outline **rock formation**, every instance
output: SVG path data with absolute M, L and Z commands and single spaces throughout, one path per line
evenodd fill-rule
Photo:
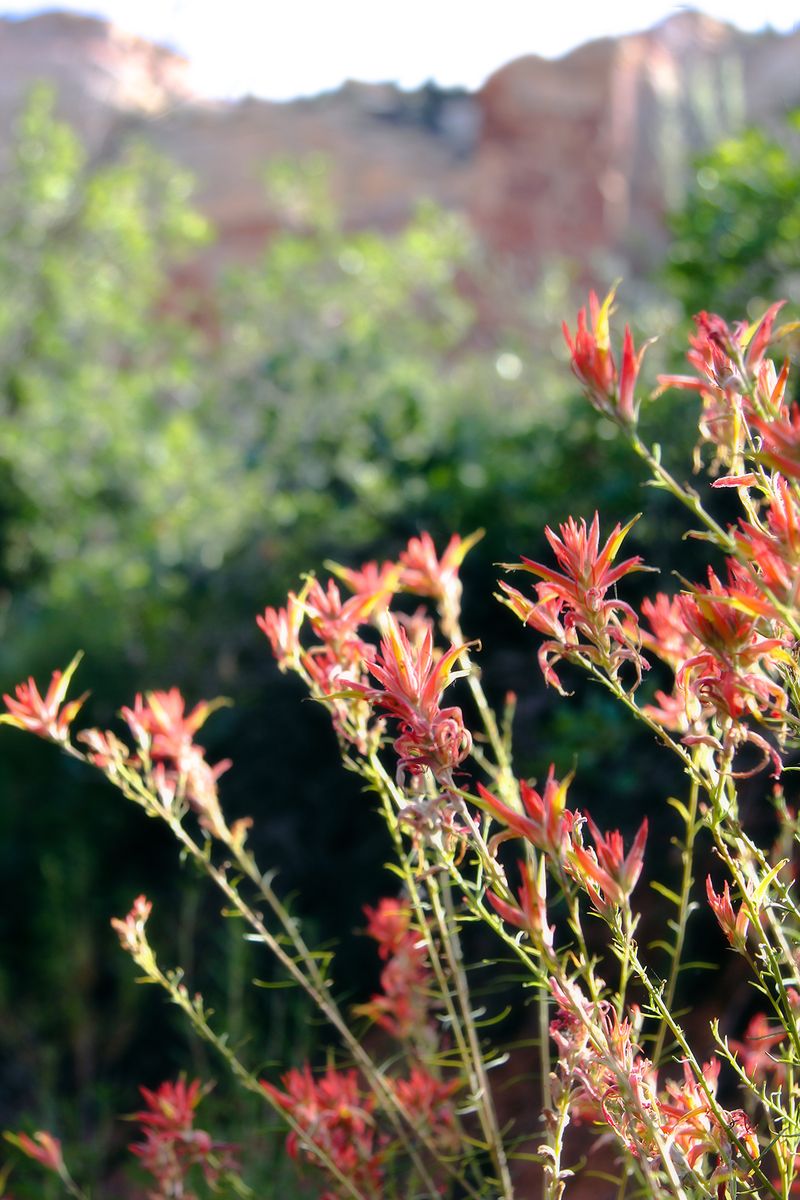
M 664 245 L 664 211 L 681 196 L 692 154 L 748 122 L 778 123 L 785 110 L 800 105 L 800 33 L 749 35 L 694 12 L 681 12 L 646 32 L 586 44 L 559 60 L 523 57 L 498 70 L 477 94 L 443 91 L 432 85 L 410 94 L 387 85 L 349 83 L 333 93 L 282 104 L 253 99 L 230 102 L 210 101 L 193 91 L 189 67 L 180 57 L 92 18 L 53 13 L 22 20 L 0 20 L 0 110 L 6 129 L 36 79 L 50 78 L 58 90 L 60 111 L 76 126 L 94 155 L 110 156 L 131 132 L 142 137 L 196 175 L 198 203 L 220 231 L 213 262 L 249 258 L 277 224 L 264 199 L 263 170 L 275 156 L 322 154 L 330 160 L 335 197 L 349 225 L 397 228 L 422 198 L 464 213 L 492 250 L 509 252 L 531 273 L 546 255 L 565 254 L 579 259 L 596 251 L 611 252 L 634 265 L 647 265 Z M 7 167 L 7 144 L 0 147 L 0 172 Z

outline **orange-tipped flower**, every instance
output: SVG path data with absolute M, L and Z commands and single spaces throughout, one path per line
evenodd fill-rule
M 728 881 L 724 883 L 723 891 L 718 896 L 715 892 L 709 875 L 706 882 L 706 891 L 709 904 L 712 909 L 723 932 L 732 946 L 740 950 L 744 948 L 749 927 L 749 918 L 745 904 L 741 905 L 738 914 L 734 912 Z
M 5 1139 L 28 1157 L 62 1177 L 66 1174 L 66 1170 L 60 1140 L 45 1131 L 36 1131 L 31 1139 L 29 1135 L 22 1133 L 5 1133 Z
M 570 836 L 573 826 L 573 814 L 565 808 L 568 789 L 572 775 L 561 781 L 557 780 L 551 764 L 543 792 L 539 792 L 524 780 L 519 781 L 520 797 L 524 812 L 520 812 L 506 804 L 478 783 L 478 791 L 483 807 L 515 836 L 521 837 L 546 853 L 556 862 L 562 860 L 570 843 Z
M 68 742 L 71 724 L 84 702 L 88 694 L 64 704 L 70 682 L 82 656 L 79 651 L 64 672 L 57 670 L 52 673 L 51 681 L 44 698 L 40 693 L 36 683 L 31 676 L 26 683 L 16 685 L 14 697 L 5 694 L 3 698 L 8 711 L 0 716 L 0 724 L 7 724 L 33 733 L 46 739 L 64 744 Z
M 572 371 L 582 385 L 592 405 L 599 411 L 627 425 L 635 424 L 638 414 L 638 405 L 635 398 L 635 387 L 647 343 L 636 353 L 630 328 L 626 325 L 624 330 L 621 369 L 619 373 L 610 346 L 609 321 L 616 289 L 610 291 L 601 305 L 595 292 L 591 291 L 589 297 L 589 324 L 585 308 L 579 310 L 574 338 L 565 322 L 561 327 L 570 352 Z
M 593 849 L 574 845 L 569 857 L 571 872 L 577 881 L 585 887 L 598 911 L 608 914 L 611 906 L 622 905 L 631 894 L 641 874 L 648 829 L 647 818 L 642 822 L 629 852 L 625 856 L 622 835 L 618 830 L 603 835 L 589 816 L 587 822 L 595 844 Z M 602 895 L 597 892 L 600 887 Z

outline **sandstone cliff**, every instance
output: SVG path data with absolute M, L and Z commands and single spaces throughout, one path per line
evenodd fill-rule
M 662 247 L 664 210 L 681 195 L 692 153 L 751 120 L 776 124 L 787 109 L 800 104 L 800 33 L 749 35 L 696 13 L 684 12 L 645 32 L 587 44 L 555 62 L 532 56 L 517 59 L 494 74 L 478 94 L 444 92 L 432 86 L 407 94 L 390 85 L 348 84 L 332 94 L 281 104 L 249 98 L 235 103 L 210 101 L 193 91 L 189 67 L 180 57 L 92 18 L 53 13 L 18 21 L 0 20 L 0 115 L 7 130 L 30 85 L 43 77 L 55 82 L 61 111 L 75 124 L 94 155 L 110 156 L 131 132 L 143 137 L 197 175 L 199 204 L 220 230 L 214 261 L 248 258 L 275 226 L 276 217 L 265 205 L 262 177 L 265 163 L 276 156 L 322 153 L 330 159 L 336 197 L 349 224 L 393 228 L 403 223 L 418 201 L 426 196 L 464 213 L 492 249 L 511 252 L 522 267 L 533 270 L 546 254 L 579 256 L 609 250 L 639 266 L 648 263 Z M 7 138 L 0 146 L 0 172 L 7 167 Z

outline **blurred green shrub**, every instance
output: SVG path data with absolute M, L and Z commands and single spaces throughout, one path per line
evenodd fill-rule
M 722 309 L 729 317 L 760 316 L 770 301 L 783 298 L 800 303 L 800 112 L 788 116 L 786 134 L 780 138 L 755 127 L 725 141 L 697 160 L 694 182 L 682 207 L 672 215 L 670 225 L 674 240 L 665 269 L 665 280 L 690 314 L 702 309 Z

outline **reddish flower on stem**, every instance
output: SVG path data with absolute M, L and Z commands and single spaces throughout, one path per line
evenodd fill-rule
M 427 531 L 410 540 L 406 549 L 400 555 L 401 574 L 400 583 L 402 588 L 417 595 L 430 597 L 436 601 L 443 616 L 451 623 L 457 619 L 460 611 L 462 585 L 459 576 L 459 569 L 469 551 L 483 536 L 483 530 L 478 530 L 463 540 L 457 533 L 453 535 L 441 557 L 437 556 L 434 543 Z M 446 633 L 450 634 L 454 631 L 447 628 Z
M 131 954 L 136 955 L 146 943 L 144 929 L 152 911 L 152 902 L 148 901 L 144 895 L 140 895 L 134 901 L 131 909 L 124 919 L 112 918 L 110 924 L 119 936 L 122 947 Z
M 262 1088 L 280 1108 L 292 1116 L 299 1128 L 288 1135 L 286 1144 L 288 1153 L 295 1159 L 302 1150 L 307 1161 L 320 1165 L 313 1148 L 320 1149 L 359 1192 L 376 1200 L 383 1194 L 382 1148 L 377 1134 L 374 1116 L 375 1098 L 369 1095 L 362 1095 L 356 1070 L 338 1071 L 330 1067 L 316 1080 L 306 1065 L 302 1070 L 293 1069 L 281 1077 L 282 1090 L 265 1081 L 261 1081 Z
M 649 342 L 636 354 L 630 327 L 625 325 L 620 375 L 610 347 L 609 319 L 616 290 L 612 288 L 601 305 L 595 292 L 591 290 L 589 298 L 589 324 L 585 307 L 579 311 L 574 339 L 566 323 L 561 326 L 570 352 L 572 371 L 584 388 L 591 403 L 599 411 L 628 425 L 636 423 L 638 408 L 635 397 L 635 388 L 643 357 Z
M 520 813 L 496 797 L 481 784 L 477 785 L 483 805 L 497 821 L 505 825 L 512 835 L 524 838 L 538 848 L 544 850 L 555 862 L 562 861 L 569 846 L 574 820 L 573 814 L 565 808 L 567 793 L 572 777 L 557 781 L 551 764 L 543 792 L 539 792 L 524 780 L 519 781 L 520 797 L 524 812 Z
M 741 904 L 737 915 L 734 911 L 728 881 L 724 883 L 723 892 L 719 895 L 715 893 L 710 876 L 707 876 L 706 891 L 709 904 L 712 909 L 723 932 L 732 946 L 737 949 L 743 949 L 745 945 L 750 922 L 746 906 Z
M 175 1082 L 165 1081 L 154 1092 L 144 1087 L 139 1088 L 147 1107 L 131 1116 L 140 1124 L 143 1141 L 129 1145 L 130 1151 L 139 1158 L 143 1168 L 153 1175 L 163 1196 L 192 1200 L 193 1194 L 186 1190 L 186 1182 L 193 1167 L 199 1166 L 208 1184 L 214 1188 L 222 1171 L 236 1169 L 234 1146 L 213 1140 L 207 1132 L 194 1127 L 196 1110 L 208 1088 L 195 1079 L 187 1085 L 182 1078 Z
M 46 739 L 64 744 L 69 741 L 70 726 L 89 693 L 84 693 L 80 698 L 64 703 L 70 682 L 82 656 L 78 652 L 64 672 L 57 670 L 52 673 L 51 682 L 43 698 L 32 676 L 27 681 L 16 686 L 14 697 L 6 693 L 3 697 L 8 712 L 0 716 L 0 724 L 8 724 L 35 734 Z
M 293 592 L 289 592 L 285 608 L 266 607 L 263 615 L 256 616 L 256 623 L 268 639 L 279 668 L 282 673 L 297 664 L 301 650 L 299 635 L 305 617 L 304 596 L 302 591 L 299 597 Z
M 429 1139 L 438 1149 L 453 1152 L 459 1148 L 459 1138 L 452 1098 L 461 1086 L 461 1081 L 457 1079 L 446 1082 L 439 1081 L 423 1066 L 412 1066 L 410 1074 L 406 1079 L 391 1080 L 390 1085 L 404 1109 L 415 1118 Z
M 573 844 L 569 857 L 571 873 L 580 884 L 585 887 L 598 911 L 608 915 L 612 906 L 622 905 L 631 894 L 641 873 L 648 830 L 647 818 L 642 823 L 626 857 L 622 835 L 618 830 L 603 835 L 589 816 L 587 822 L 594 841 L 594 849 Z
M 385 897 L 380 899 L 375 908 L 365 905 L 363 910 L 368 920 L 366 933 L 377 942 L 379 956 L 384 961 L 396 953 L 406 940 L 410 930 L 412 917 L 410 908 L 403 900 Z
M 60 1141 L 48 1132 L 44 1131 L 36 1131 L 32 1138 L 24 1133 L 5 1133 L 5 1138 L 28 1157 L 62 1177 L 66 1174 L 66 1170 Z
M 546 680 L 560 686 L 551 663 L 559 658 L 569 658 L 572 653 L 585 654 L 607 670 L 615 672 L 623 660 L 633 662 L 638 675 L 646 664 L 639 653 L 636 633 L 639 621 L 631 607 L 608 593 L 621 578 L 635 570 L 647 570 L 638 555 L 613 566 L 623 541 L 637 517 L 622 528 L 618 523 L 601 549 L 599 542 L 599 518 L 597 512 L 588 528 L 584 519 L 577 522 L 571 517 L 560 528 L 560 538 L 548 526 L 544 532 L 554 552 L 560 571 L 525 557 L 520 563 L 501 564 L 506 570 L 524 570 L 540 577 L 544 581 L 536 586 L 537 602 L 526 608 L 523 597 L 513 589 L 505 588 L 508 598 L 500 598 L 526 623 L 553 635 L 539 653 Z
M 329 561 L 326 565 L 349 589 L 355 597 L 368 602 L 367 612 L 371 615 L 384 611 L 399 587 L 402 573 L 402 565 L 386 561 L 379 567 L 375 561 L 364 563 L 360 569 L 350 569 Z
M 546 897 L 543 893 L 543 887 L 533 878 L 533 869 L 530 864 L 519 862 L 519 868 L 522 882 L 518 892 L 518 904 L 510 903 L 489 890 L 485 897 L 503 919 L 515 927 L 526 931 L 537 946 L 552 952 L 554 928 L 547 923 Z
M 430 969 L 425 941 L 418 930 L 413 927 L 411 909 L 403 901 L 383 898 L 375 910 L 365 906 L 364 911 L 368 918 L 367 932 L 378 944 L 378 954 L 385 963 L 380 979 L 382 992 L 372 996 L 369 1002 L 358 1007 L 358 1012 L 369 1017 L 395 1037 L 402 1039 L 421 1034 L 429 1025 Z
M 375 705 L 392 715 L 400 722 L 401 732 L 394 742 L 399 759 L 399 771 L 416 775 L 428 767 L 443 786 L 452 786 L 451 772 L 467 757 L 471 749 L 471 737 L 464 724 L 462 712 L 458 707 L 440 708 L 443 689 L 466 672 L 452 669 L 466 647 L 452 646 L 437 658 L 434 653 L 432 631 L 427 628 L 419 645 L 413 648 L 406 633 L 393 616 L 388 613 L 386 621 L 386 635 L 374 660 L 364 665 L 382 686 L 374 689 L 361 684 L 354 685 Z
M 193 741 L 194 735 L 216 709 L 228 702 L 223 700 L 201 701 L 187 715 L 185 701 L 179 690 L 174 687 L 168 691 L 147 692 L 145 698 L 137 694 L 132 708 L 124 707 L 121 712 L 141 750 L 154 764 L 154 782 L 163 804 L 170 804 L 179 792 L 199 815 L 201 825 L 215 836 L 226 838 L 227 830 L 218 801 L 217 779 L 231 766 L 229 759 L 212 766 L 206 762 L 204 749 Z

